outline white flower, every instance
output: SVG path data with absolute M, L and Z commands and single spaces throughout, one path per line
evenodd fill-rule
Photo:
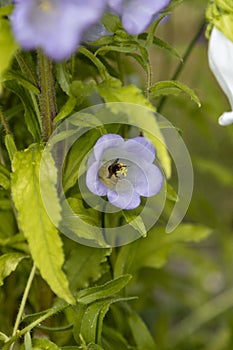
M 217 80 L 223 90 L 227 96 L 229 100 L 231 107 L 232 111 L 223 113 L 220 117 L 218 121 L 220 125 L 228 125 L 233 123 L 233 42 L 229 39 L 214 26 L 210 36 L 208 54 L 209 61 L 209 65 Z

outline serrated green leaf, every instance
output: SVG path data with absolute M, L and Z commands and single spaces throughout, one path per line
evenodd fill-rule
M 1 164 L 0 165 L 0 186 L 4 188 L 5 190 L 9 190 L 10 186 L 10 174 L 8 170 Z
M 114 271 L 115 271 L 114 276 L 120 275 L 123 273 L 134 273 L 143 267 L 160 268 L 167 262 L 170 253 L 177 245 L 177 243 L 188 242 L 198 242 L 208 237 L 212 233 L 212 229 L 202 225 L 186 224 L 181 224 L 170 234 L 165 234 L 165 228 L 160 227 L 156 227 L 151 230 L 146 237 L 138 240 L 126 246 L 122 247 L 116 261 Z
M 191 97 L 191 98 L 200 108 L 201 104 L 201 103 L 198 97 L 194 92 L 192 89 L 191 89 L 186 85 L 180 82 L 170 80 L 172 81 L 162 81 L 155 84 L 150 88 L 151 94 L 154 98 L 155 97 L 163 95 L 167 95 L 171 94 L 173 95 L 177 94 L 181 92 L 184 92 Z
M 1 49 L 0 62 L 0 94 L 2 90 L 2 88 L 1 84 L 4 80 L 4 74 L 5 70 L 9 67 L 10 64 L 14 54 L 18 48 L 18 46 L 15 41 L 11 31 L 10 23 L 8 19 L 2 18 L 0 16 L 0 45 Z M 6 10 L 6 8 L 3 9 Z
M 57 179 L 57 171 L 54 165 L 52 158 L 48 156 L 43 158 L 43 168 L 44 172 L 40 173 L 41 160 L 43 148 L 37 145 L 33 145 L 28 149 L 23 152 L 17 152 L 13 160 L 12 191 L 12 195 L 14 203 L 18 212 L 18 221 L 20 227 L 28 241 L 31 253 L 36 265 L 40 271 L 42 276 L 48 283 L 54 292 L 69 303 L 74 303 L 74 299 L 69 290 L 68 282 L 62 268 L 64 261 L 64 257 L 62 247 L 62 243 L 55 225 L 57 225 L 60 219 L 60 207 L 55 188 Z M 53 210 L 55 223 L 52 223 L 45 209 L 41 196 L 41 191 L 48 194 L 53 199 L 50 204 Z
M 3 285 L 4 282 L 3 282 L 5 278 L 11 274 L 15 270 L 22 259 L 23 259 L 27 257 L 23 254 L 19 253 L 9 253 L 2 255 L 0 258 L 0 286 Z
M 147 235 L 147 231 L 142 219 L 141 216 L 136 214 L 132 211 L 123 211 L 123 215 L 128 224 L 130 225 L 139 232 L 142 237 L 144 237 Z
M 66 261 L 65 268 L 70 284 L 71 290 L 75 290 L 86 287 L 100 278 L 102 274 L 106 271 L 105 263 L 107 259 L 107 256 L 111 254 L 111 249 L 104 249 L 94 248 L 82 245 L 77 244 Z
M 127 319 L 137 347 L 138 349 L 155 350 L 157 349 L 157 347 L 154 340 L 151 335 L 146 325 L 143 321 L 136 313 L 136 312 L 131 311 L 128 316 Z
M 131 275 L 123 275 L 102 285 L 98 286 L 89 288 L 84 290 L 81 290 L 77 295 L 77 301 L 80 303 L 84 304 L 88 304 L 100 299 L 104 299 L 109 297 L 117 293 L 125 287 L 129 282 L 131 278 Z

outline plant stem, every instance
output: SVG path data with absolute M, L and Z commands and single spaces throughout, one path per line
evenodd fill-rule
M 146 74 L 147 78 L 146 85 L 146 97 L 148 100 L 149 102 L 150 100 L 150 91 L 152 76 L 152 74 L 151 65 L 149 61 L 147 64 L 147 70 Z
M 35 263 L 32 268 L 26 285 L 22 299 L 20 306 L 19 311 L 17 315 L 13 330 L 12 336 L 11 340 L 18 332 L 19 325 L 21 321 L 21 320 L 25 307 L 27 299 L 29 294 L 33 279 L 34 279 L 36 268 Z M 13 348 L 13 344 L 12 343 L 11 349 Z
M 46 313 L 30 324 L 21 330 L 17 330 L 15 335 L 5 344 L 2 350 L 8 350 L 12 343 L 13 343 L 19 338 L 28 332 L 30 332 L 33 328 L 37 326 L 48 318 L 61 311 L 62 311 L 70 305 L 66 303 L 62 303 L 62 304 L 52 309 L 51 309 Z
M 52 121 L 55 117 L 57 113 L 56 101 L 54 84 L 52 67 L 52 63 L 50 59 L 46 56 L 44 54 L 41 50 L 38 50 L 38 65 L 39 69 L 40 89 L 40 104 L 42 123 L 43 141 L 47 141 L 52 133 L 53 129 Z
M 190 43 L 185 52 L 182 60 L 175 71 L 171 79 L 172 80 L 176 80 L 180 74 L 195 45 L 197 41 L 202 33 L 204 29 L 206 24 L 206 20 L 204 18 L 201 23 L 196 33 Z M 167 96 L 164 96 L 160 101 L 160 102 L 157 108 L 157 112 L 160 113 L 167 99 Z

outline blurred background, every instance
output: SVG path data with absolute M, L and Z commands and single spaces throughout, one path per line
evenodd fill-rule
M 158 343 L 158 349 L 189 349 L 224 350 L 233 348 L 233 226 L 233 125 L 223 127 L 218 125 L 218 117 L 225 111 L 231 110 L 226 97 L 218 85 L 208 66 L 208 44 L 204 30 L 194 46 L 177 79 L 192 88 L 200 99 L 202 104 L 200 108 L 184 94 L 166 98 L 159 112 L 170 121 L 180 130 L 192 158 L 195 182 L 192 200 L 184 221 L 202 224 L 212 228 L 212 233 L 208 239 L 198 244 L 176 246 L 165 268 L 158 270 L 144 269 L 138 279 L 138 288 L 142 297 L 135 305 L 146 321 L 150 329 L 155 336 Z M 156 35 L 170 44 L 183 56 L 202 24 L 205 16 L 206 0 L 185 0 L 157 30 Z M 179 64 L 179 60 L 168 54 L 165 50 L 154 47 L 151 52 L 153 78 L 153 82 L 171 79 Z M 143 84 L 144 78 L 142 74 L 139 83 Z M 160 106 L 160 98 L 155 105 Z
M 218 125 L 218 117 L 225 111 L 230 110 L 230 105 L 211 72 L 208 65 L 208 44 L 204 29 L 192 48 L 177 79 L 193 89 L 200 99 L 201 103 L 200 109 L 187 95 L 168 96 L 161 104 L 161 97 L 154 101 L 160 113 L 180 131 L 191 156 L 194 172 L 194 186 L 193 197 L 183 222 L 202 225 L 211 228 L 212 234 L 200 243 L 174 245 L 167 264 L 160 269 L 142 268 L 129 288 L 129 294 L 138 295 L 138 299 L 130 302 L 132 307 L 142 316 L 156 341 L 158 350 L 229 350 L 233 349 L 233 184 L 233 125 L 223 127 Z M 183 57 L 204 22 L 207 0 L 184 0 L 155 32 L 157 36 L 170 44 Z M 152 68 L 152 83 L 171 79 L 180 63 L 179 59 L 171 55 L 164 49 L 154 46 L 150 53 Z M 18 298 L 19 303 L 27 279 L 29 267 L 26 261 L 15 275 L 8 278 L 6 290 Z M 145 74 L 136 62 L 127 57 L 123 65 L 128 75 L 124 78 L 126 84 L 131 82 L 143 89 L 145 88 Z M 46 309 L 52 299 L 48 301 L 48 291 L 45 282 L 37 282 L 30 299 L 34 304 L 38 303 L 42 309 Z M 0 323 L 4 324 L 3 331 L 12 327 L 5 319 L 7 312 L 13 320 L 18 306 L 8 304 L 4 294 L 0 289 Z M 12 216 L 5 216 L 5 230 L 7 236 L 10 231 Z M 20 120 L 12 126 L 15 136 L 21 132 Z M 80 76 L 86 72 L 79 72 Z M 20 272 L 22 276 L 19 280 Z

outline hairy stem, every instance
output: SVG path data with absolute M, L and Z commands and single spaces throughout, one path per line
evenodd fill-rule
M 56 115 L 57 111 L 55 93 L 54 82 L 53 78 L 52 63 L 50 59 L 46 56 L 44 54 L 41 50 L 38 50 L 38 64 L 39 68 L 40 90 L 40 104 L 42 123 L 42 129 L 44 142 L 48 140 L 52 132 L 52 126 L 53 128 L 52 122 Z

